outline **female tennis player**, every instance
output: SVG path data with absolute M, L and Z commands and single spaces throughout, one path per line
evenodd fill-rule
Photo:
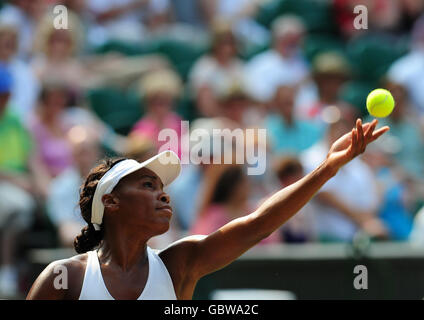
M 88 176 L 81 191 L 80 206 L 82 215 L 88 224 L 75 240 L 75 249 L 80 254 L 70 258 L 53 262 L 39 275 L 26 299 L 89 299 L 93 300 L 114 299 L 191 299 L 197 282 L 202 277 L 226 266 L 263 239 L 267 237 L 303 207 L 326 182 L 334 176 L 343 165 L 365 151 L 367 145 L 388 131 L 389 126 L 376 130 L 377 120 L 363 125 L 359 118 L 354 128 L 335 142 L 331 147 L 325 160 L 313 171 L 295 183 L 275 193 L 254 212 L 230 222 L 212 234 L 205 236 L 191 236 L 178 241 L 158 253 L 146 246 L 149 239 L 168 230 L 172 213 L 169 197 L 162 188 L 172 182 L 180 172 L 179 158 L 171 151 L 166 151 L 142 163 L 133 160 L 107 161 L 93 169 Z M 67 270 L 67 285 L 57 286 L 58 270 Z M 168 165 L 163 164 L 165 156 L 174 160 Z

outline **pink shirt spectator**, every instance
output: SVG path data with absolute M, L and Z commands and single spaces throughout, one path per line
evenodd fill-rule
M 183 119 L 175 113 L 171 111 L 166 117 L 163 122 L 162 126 L 160 127 L 155 120 L 147 116 L 138 121 L 133 128 L 132 133 L 140 134 L 145 136 L 149 138 L 156 144 L 158 148 L 165 144 L 169 144 L 169 141 L 159 141 L 158 138 L 159 134 L 162 129 L 170 129 L 174 130 L 177 134 L 178 138 L 178 145 L 171 145 L 170 150 L 174 151 L 181 159 L 181 138 L 182 134 L 181 129 L 181 122 Z
M 72 163 L 72 150 L 70 145 L 64 136 L 56 136 L 48 130 L 43 123 L 41 123 L 38 117 L 33 117 L 30 121 L 29 128 L 37 145 L 39 154 L 41 159 L 51 176 L 54 177 L 61 173 L 66 169 L 70 167 Z M 65 128 L 63 126 L 63 132 L 65 132 Z

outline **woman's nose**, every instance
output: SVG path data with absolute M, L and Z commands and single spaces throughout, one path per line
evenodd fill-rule
M 170 198 L 168 194 L 164 193 L 163 193 L 159 196 L 159 200 L 168 204 L 169 204 L 170 200 Z

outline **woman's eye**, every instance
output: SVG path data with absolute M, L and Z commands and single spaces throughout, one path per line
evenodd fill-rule
M 153 183 L 151 182 L 144 182 L 143 185 L 144 187 L 153 188 Z

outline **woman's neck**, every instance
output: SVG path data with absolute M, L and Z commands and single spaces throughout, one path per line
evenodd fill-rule
M 40 120 L 44 127 L 48 129 L 49 132 L 53 135 L 57 137 L 61 137 L 64 135 L 58 116 L 54 115 L 41 113 L 40 116 Z
M 167 116 L 167 114 L 161 114 L 154 112 L 149 112 L 146 116 L 146 118 L 150 118 L 151 120 L 155 122 L 158 127 L 162 127 L 166 120 Z
M 68 54 L 56 53 L 48 53 L 47 56 L 47 60 L 51 63 L 58 64 L 62 64 L 66 62 L 70 61 L 70 57 Z
M 45 113 L 41 113 L 40 116 L 41 121 L 46 124 L 46 125 L 50 127 L 51 126 L 55 126 L 56 122 L 57 124 L 57 119 L 56 115 L 49 114 Z
M 219 65 L 226 67 L 230 65 L 233 60 L 233 57 L 229 56 L 220 55 L 216 55 L 214 56 Z
M 103 243 L 99 251 L 100 255 L 99 256 L 101 263 L 117 266 L 124 271 L 130 270 L 134 267 L 138 268 L 138 266 L 143 265 L 147 261 L 147 239 L 141 239 L 138 231 L 137 234 L 122 234 L 122 228 L 119 233 L 112 230 L 106 231 Z

